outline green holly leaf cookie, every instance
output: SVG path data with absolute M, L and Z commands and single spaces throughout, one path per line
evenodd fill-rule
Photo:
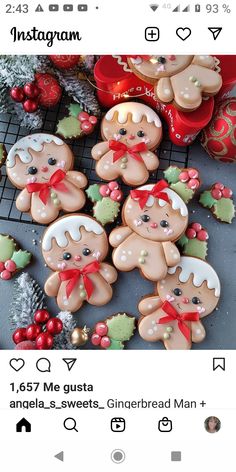
M 100 185 L 96 184 L 92 184 L 94 185 L 90 185 L 86 191 L 86 193 L 89 199 L 93 202 L 97 202 L 102 200 L 103 198 L 99 191 Z
M 124 342 L 122 341 L 128 341 L 132 336 L 134 332 L 135 326 L 135 318 L 127 315 L 126 313 L 120 313 L 118 314 L 113 316 L 113 317 L 106 320 L 106 323 L 108 327 L 108 335 L 112 340 Z
M 179 244 L 182 248 L 183 247 L 187 244 L 189 240 L 185 234 L 178 240 L 178 246 Z
M 218 219 L 223 222 L 230 223 L 231 223 L 235 215 L 235 208 L 233 202 L 230 198 L 221 198 L 221 199 L 217 201 L 214 205 L 213 213 L 216 217 Z
M 78 115 L 78 114 L 82 112 L 83 110 L 80 105 L 75 103 L 76 104 L 70 104 L 68 108 L 70 116 L 72 116 L 76 118 Z
M 104 197 L 101 201 L 99 201 L 94 205 L 93 212 L 94 216 L 98 222 L 99 222 L 103 225 L 104 225 L 110 222 L 114 222 L 118 215 L 120 206 L 120 203 L 112 200 L 112 199 L 108 197 Z
M 165 170 L 164 173 L 164 177 L 167 181 L 169 184 L 176 183 L 178 182 L 179 178 L 179 176 L 182 170 L 177 167 L 173 166 L 171 166 Z
M 5 262 L 10 259 L 11 259 L 16 247 L 16 245 L 14 241 L 10 236 L 6 235 L 0 234 L 0 260 L 1 262 Z
M 211 194 L 211 191 L 207 191 L 209 190 L 205 191 L 200 195 L 199 203 L 203 205 L 203 207 L 210 208 L 212 208 L 215 204 L 218 201 L 214 199 Z
M 176 183 L 174 183 L 170 185 L 170 188 L 176 192 L 183 200 L 186 204 L 187 203 L 192 199 L 194 195 L 194 191 L 191 189 L 189 189 L 185 183 L 179 181 Z
M 11 259 L 14 261 L 17 267 L 17 269 L 22 269 L 26 267 L 30 262 L 31 258 L 31 253 L 30 253 L 27 251 L 19 250 L 14 252 Z
M 69 138 L 69 139 L 73 138 L 77 138 L 81 135 L 82 131 L 80 125 L 80 121 L 73 116 L 69 116 L 69 117 L 64 118 L 58 122 L 57 126 L 57 130 L 56 132 L 65 138 Z
M 108 346 L 107 350 L 120 350 L 124 349 L 124 345 L 121 341 L 112 339 L 110 338 L 111 343 L 109 347 Z
M 207 242 L 198 240 L 195 237 L 194 239 L 188 240 L 188 242 L 184 245 L 183 252 L 184 255 L 189 256 L 197 257 L 201 259 L 205 260 L 207 256 L 207 251 L 208 249 Z

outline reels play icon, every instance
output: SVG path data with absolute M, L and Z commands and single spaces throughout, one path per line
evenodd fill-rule
M 115 417 L 117 418 L 112 418 L 111 423 L 111 430 L 114 432 L 124 432 L 125 430 L 126 425 L 125 420 L 124 418 L 119 418 Z

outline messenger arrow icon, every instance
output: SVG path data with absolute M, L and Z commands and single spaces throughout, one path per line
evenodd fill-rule
M 66 364 L 69 372 L 70 370 L 71 372 L 71 370 L 75 364 L 77 360 L 76 358 L 63 358 L 63 360 Z
M 216 40 L 220 34 L 223 28 L 221 27 L 209 27 L 208 30 L 212 33 L 214 40 Z

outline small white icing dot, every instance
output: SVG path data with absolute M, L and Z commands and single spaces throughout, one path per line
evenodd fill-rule
M 153 329 L 149 329 L 147 333 L 149 335 L 153 335 L 154 332 Z
M 41 210 L 39 209 L 36 211 L 39 213 L 41 213 Z
M 184 94 L 184 98 L 186 99 L 190 98 L 190 95 L 188 94 Z
M 121 261 L 125 262 L 127 259 L 128 258 L 124 255 L 121 256 Z
M 163 289 L 165 287 L 162 285 L 160 285 L 160 288 Z
M 200 335 L 201 334 L 201 330 L 199 329 L 197 329 L 196 332 L 197 335 Z
M 76 176 L 76 179 L 79 181 L 80 180 L 80 176 Z
M 43 218 L 47 217 L 47 214 L 43 212 L 42 214 L 41 212 L 41 217 Z
M 22 179 L 20 177 L 16 177 L 16 180 L 19 181 Z
M 185 87 L 185 91 L 188 91 L 190 89 L 187 87 Z
M 51 257 L 47 257 L 47 261 L 50 262 L 52 260 Z
M 130 249 L 128 252 L 129 255 L 132 255 L 132 251 Z
M 106 163 L 103 168 L 106 170 L 110 168 L 109 167 Z
M 155 320 L 152 320 L 152 325 L 155 325 Z
M 155 325 L 153 329 L 155 330 L 153 331 L 155 331 L 159 330 L 158 329 L 157 325 L 156 327 Z
M 173 257 L 173 259 L 178 259 L 179 258 L 178 254 L 174 254 Z
M 121 239 L 121 235 L 119 234 L 116 235 L 116 240 L 120 241 L 119 240 Z
M 15 176 L 16 178 L 17 174 L 15 172 L 12 174 L 14 178 Z
M 165 95 L 169 95 L 171 93 L 170 89 L 167 88 L 165 89 L 164 90 Z
M 128 209 L 132 209 L 132 205 L 130 204 L 128 204 L 127 207 Z
M 152 304 L 148 304 L 147 308 L 150 309 L 154 308 L 153 307 L 153 305 Z
M 174 253 L 174 249 L 173 248 L 169 251 L 173 254 Z
M 23 201 L 21 200 L 24 200 L 23 196 L 21 196 L 20 195 L 19 200 Z
M 98 150 L 97 155 L 101 156 L 99 155 L 102 155 L 102 153 L 103 152 L 99 151 Z
M 125 254 L 126 254 L 126 250 L 122 250 L 122 253 Z
M 161 280 L 161 284 L 163 285 L 167 282 L 165 280 Z
M 66 299 L 63 303 L 66 307 L 69 303 Z

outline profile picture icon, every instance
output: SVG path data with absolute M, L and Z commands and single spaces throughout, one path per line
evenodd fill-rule
M 215 433 L 219 431 L 221 427 L 221 422 L 218 418 L 214 416 L 210 416 L 205 420 L 204 425 L 205 428 L 208 433 Z

